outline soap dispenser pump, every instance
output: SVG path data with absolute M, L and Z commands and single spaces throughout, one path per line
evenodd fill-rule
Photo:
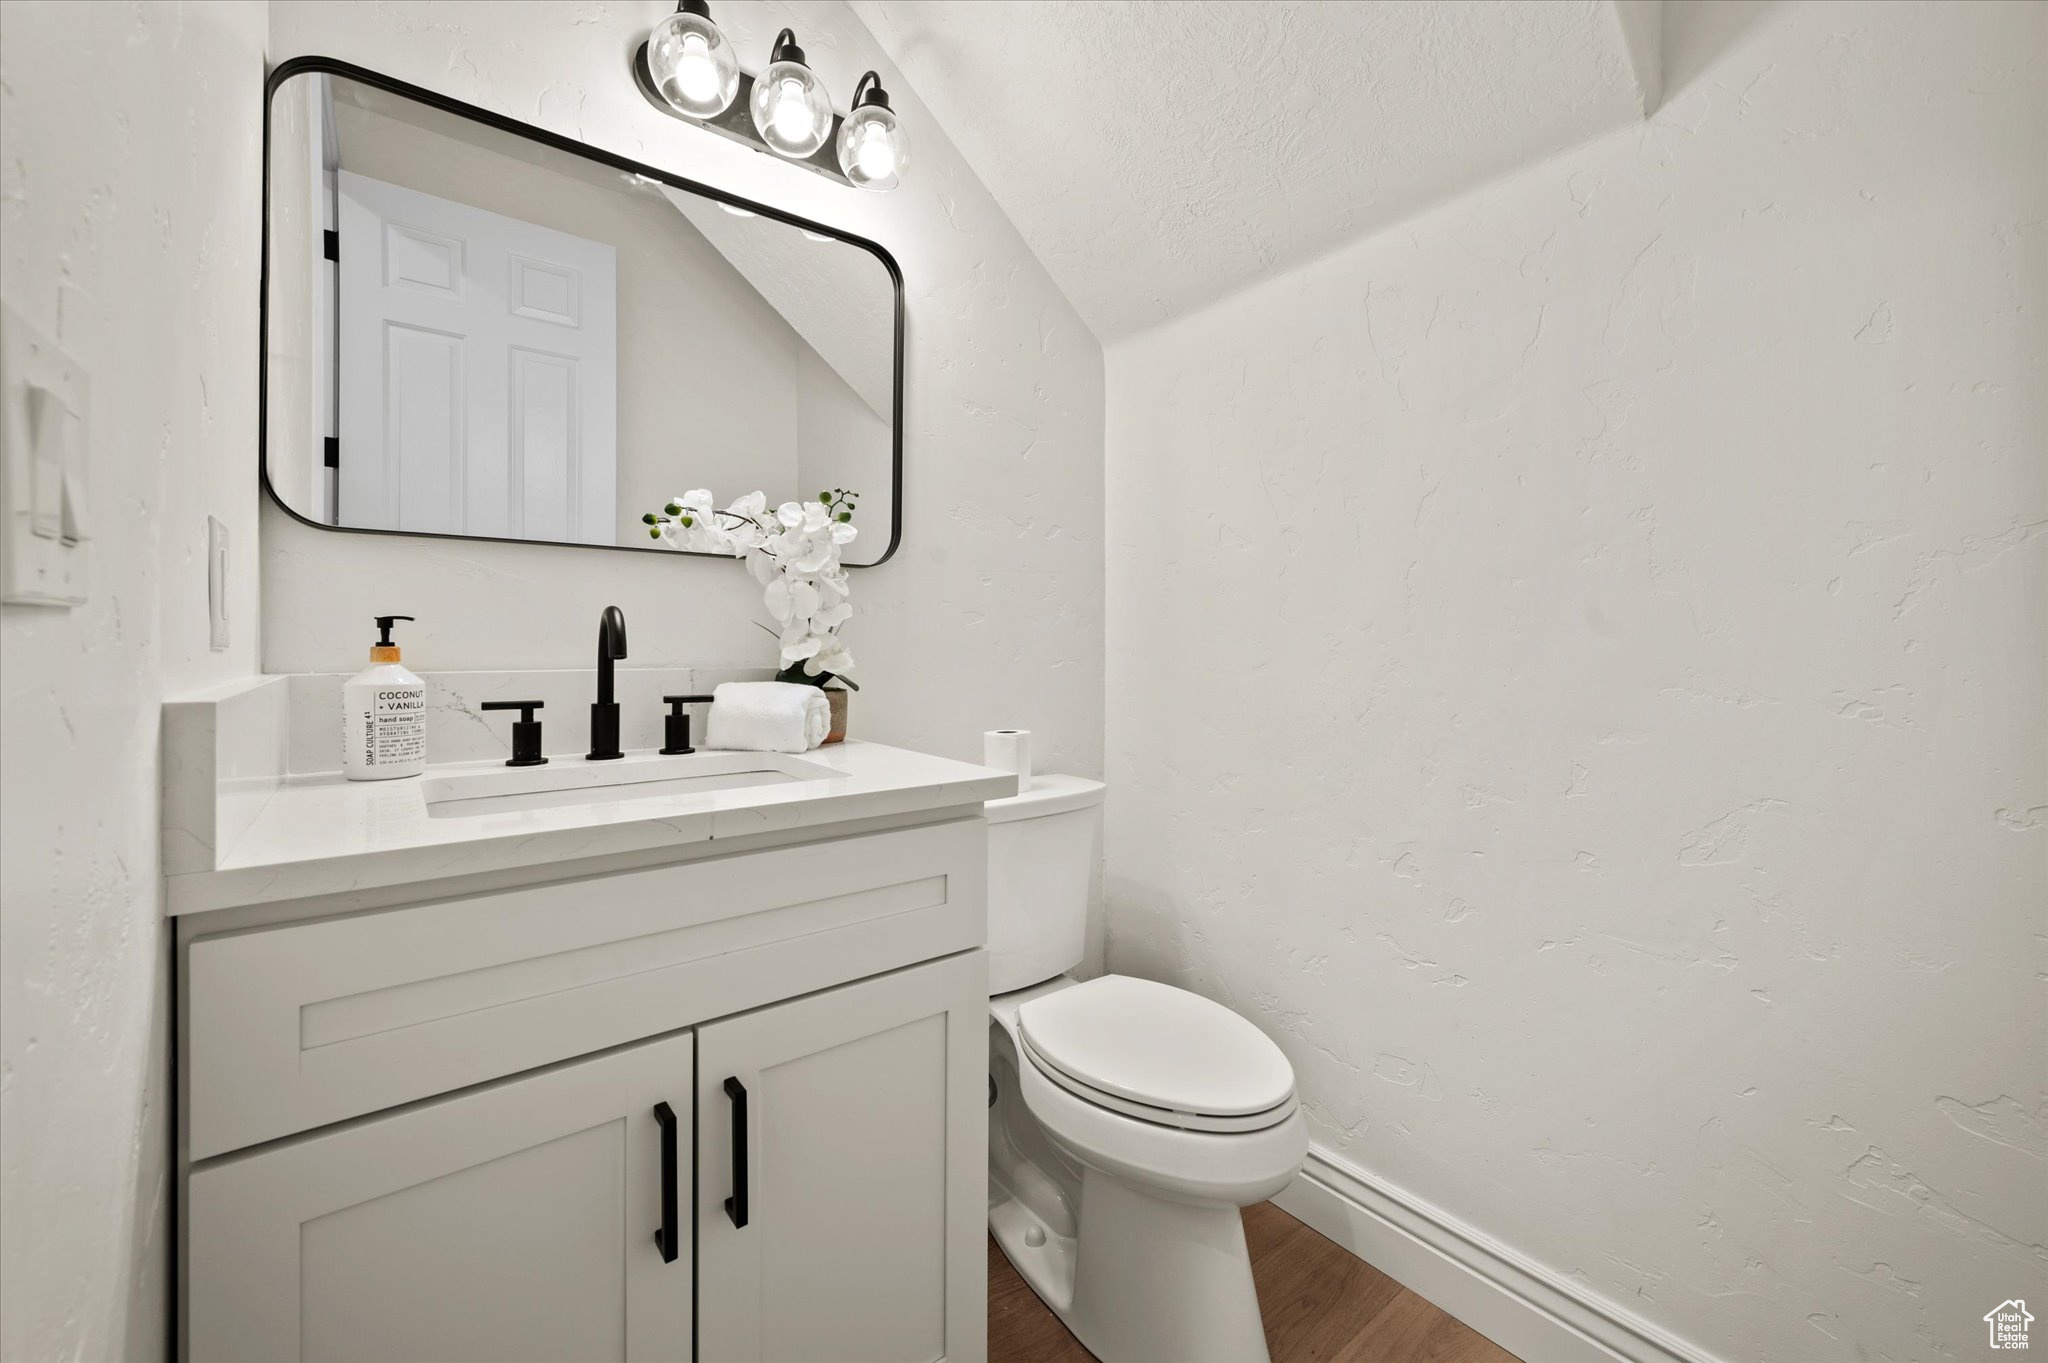
M 373 616 L 381 637 L 370 649 L 371 666 L 344 683 L 344 773 L 349 780 L 381 780 L 419 775 L 425 766 L 425 682 L 401 665 L 401 651 L 390 635 L 396 621 L 414 619 L 404 615 Z

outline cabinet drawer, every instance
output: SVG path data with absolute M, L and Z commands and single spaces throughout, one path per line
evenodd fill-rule
M 189 1158 L 198 1159 L 980 945 L 985 939 L 986 824 L 975 819 L 435 902 L 400 910 L 202 938 L 190 944 L 185 964 L 185 1089 Z

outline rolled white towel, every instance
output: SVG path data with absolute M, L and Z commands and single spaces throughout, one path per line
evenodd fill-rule
M 801 753 L 821 746 L 830 728 L 829 703 L 818 686 L 772 682 L 723 682 L 715 688 L 707 719 L 705 745 L 717 749 Z

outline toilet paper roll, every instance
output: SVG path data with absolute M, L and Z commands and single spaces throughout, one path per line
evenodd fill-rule
M 1001 729 L 984 732 L 984 766 L 1014 773 L 1020 778 L 1020 788 L 1029 782 L 1032 774 L 1029 731 L 1016 729 Z

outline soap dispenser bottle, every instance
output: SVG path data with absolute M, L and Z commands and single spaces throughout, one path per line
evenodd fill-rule
M 395 621 L 414 619 L 403 615 L 374 616 L 381 637 L 369 652 L 372 665 L 344 683 L 344 773 L 349 780 L 377 780 L 415 776 L 422 772 L 425 762 L 425 683 L 400 664 L 401 650 L 390 638 Z

